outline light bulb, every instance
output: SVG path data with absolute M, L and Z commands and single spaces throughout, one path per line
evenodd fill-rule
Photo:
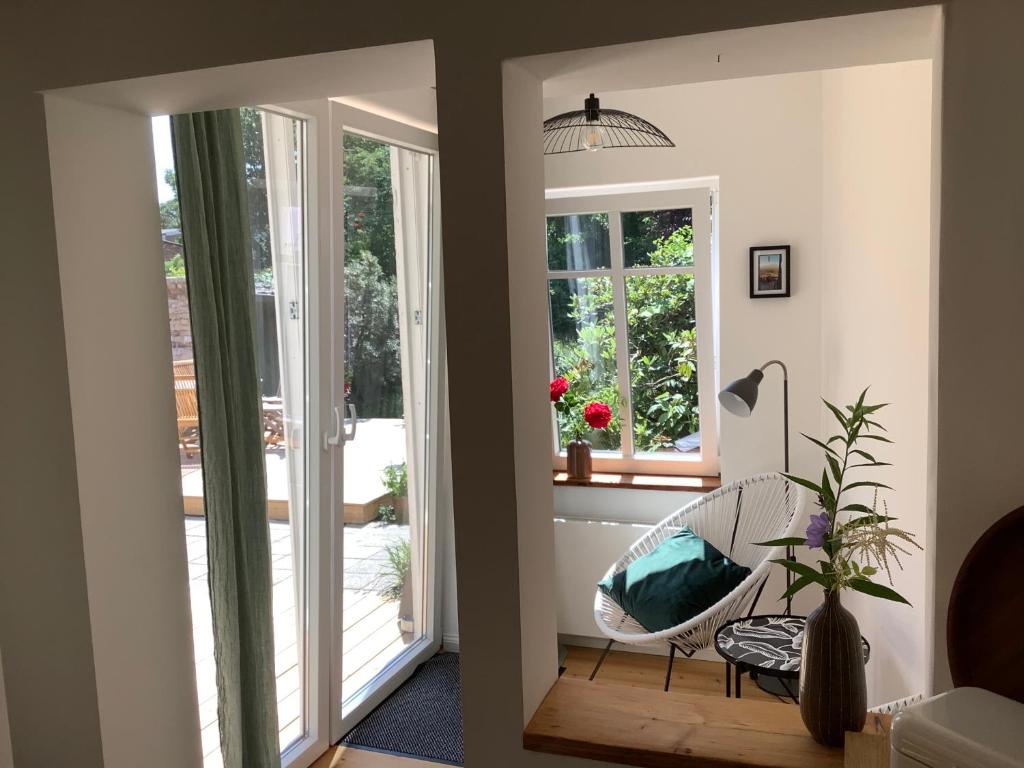
M 601 149 L 604 145 L 604 131 L 600 124 L 596 123 L 587 122 L 584 126 L 581 142 L 584 148 L 589 151 L 596 151 Z

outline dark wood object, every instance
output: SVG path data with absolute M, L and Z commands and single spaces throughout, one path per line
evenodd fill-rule
M 800 710 L 803 721 L 816 741 L 831 746 L 843 746 L 847 731 L 860 732 L 865 724 L 867 696 L 861 634 L 855 617 L 841 605 L 838 592 L 828 591 L 822 604 L 807 616 L 803 640 L 800 680 Z
M 947 641 L 950 670 L 955 685 L 980 687 L 1024 703 L 1024 589 L 1021 585 L 1021 570 L 1024 565 L 1024 505 L 1012 511 L 987 530 L 971 549 L 961 567 L 951 593 L 947 622 Z
M 721 478 L 717 476 L 653 475 L 643 474 L 601 472 L 593 473 L 589 480 L 571 479 L 566 471 L 553 470 L 553 485 L 570 486 L 583 486 L 671 491 L 683 491 L 697 493 L 706 493 L 721 487 Z

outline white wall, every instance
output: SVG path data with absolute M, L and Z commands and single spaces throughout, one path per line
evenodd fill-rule
M 601 642 L 593 615 L 593 599 L 597 583 L 611 564 L 623 555 L 632 543 L 646 533 L 649 527 L 701 495 L 689 492 L 558 486 L 554 490 L 555 519 L 554 540 L 556 564 L 557 624 L 559 635 L 568 643 L 586 643 L 590 640 Z
M 929 372 L 930 276 L 932 70 L 930 61 L 832 70 L 823 74 L 823 174 L 822 178 L 824 277 L 822 301 L 824 342 L 823 396 L 836 403 L 852 403 L 861 389 L 870 385 L 869 401 L 892 403 L 878 414 L 895 445 L 872 444 L 867 450 L 895 466 L 871 470 L 871 476 L 894 487 L 885 496 L 897 526 L 914 532 L 923 546 L 927 532 L 928 384 Z M 867 669 L 872 704 L 928 690 L 931 638 L 926 619 L 927 604 L 926 557 L 917 552 L 904 560 L 905 570 L 894 575 L 895 588 L 913 604 L 912 608 L 851 593 L 843 598 L 873 645 L 873 658 Z M 823 415 L 822 433 L 833 434 L 837 426 L 831 415 Z
M 546 269 L 544 231 L 508 227 L 508 270 L 511 332 L 512 400 L 515 422 L 515 488 L 518 511 L 518 548 L 523 686 L 523 719 L 526 724 L 557 677 L 557 628 L 552 589 L 555 573 L 550 447 L 550 404 L 535 395 L 549 383 L 549 354 L 545 346 L 535 342 L 547 336 L 547 314 L 535 312 L 536 301 L 546 301 Z M 506 175 L 506 200 L 530 200 L 523 213 L 539 220 L 543 215 L 544 166 L 542 159 L 542 138 L 541 81 L 515 63 L 503 64 L 503 114 L 506 161 L 520 151 L 532 159 Z
M 719 180 L 720 376 L 727 383 L 772 358 L 782 359 L 789 367 L 791 436 L 818 431 L 821 358 L 820 262 L 821 224 L 821 74 L 812 72 L 600 94 L 603 105 L 639 114 L 664 130 L 677 145 L 673 149 L 637 151 L 612 150 L 547 157 L 545 182 L 548 188 L 717 176 Z M 722 412 L 720 416 L 722 481 L 783 468 L 781 375 L 774 367 L 766 373 L 757 409 L 748 420 Z M 791 298 L 749 300 L 749 246 L 791 244 L 794 275 Z M 818 472 L 818 455 L 803 440 L 791 439 L 791 468 L 798 473 Z M 579 98 L 558 98 L 545 101 L 545 115 L 579 107 Z M 784 589 L 782 575 L 774 575 L 761 600 L 766 610 Z M 809 610 L 816 598 L 804 596 L 798 607 Z M 556 507 L 556 514 L 581 515 L 563 510 L 564 497 Z M 638 506 L 648 501 L 637 497 Z
M 109 768 L 144 765 L 178 768 L 201 765 L 186 558 L 174 419 L 166 292 L 160 247 L 157 198 L 152 168 L 152 128 L 147 116 L 47 95 L 46 110 L 58 252 L 88 594 L 104 764 Z
M 792 469 L 798 474 L 817 477 L 823 464 L 820 451 L 799 436 L 830 430 L 820 396 L 846 401 L 870 383 L 877 400 L 895 402 L 885 414 L 899 441 L 887 458 L 896 465 L 891 483 L 898 491 L 889 499 L 900 522 L 926 541 L 930 264 L 931 63 L 913 62 L 600 94 L 603 105 L 640 114 L 667 132 L 677 145 L 675 149 L 552 156 L 546 159 L 547 188 L 716 176 L 719 180 L 720 376 L 722 384 L 775 357 L 789 365 Z M 896 582 L 915 606 L 913 610 L 877 601 L 847 598 L 875 652 L 868 670 L 870 700 L 880 702 L 927 690 L 930 638 L 926 636 L 927 558 L 918 555 Z M 629 526 L 556 524 L 560 633 L 597 636 L 591 613 L 594 583 L 631 535 Z M 777 368 L 767 371 L 756 411 L 748 420 L 720 414 L 722 482 L 781 467 L 781 384 Z M 690 494 L 598 489 L 557 488 L 554 514 L 571 521 L 654 523 L 692 498 Z M 748 249 L 752 244 L 791 244 L 794 292 L 790 299 L 752 300 L 748 297 Z M 783 588 L 783 576 L 776 572 L 759 605 L 768 611 Z M 805 590 L 794 600 L 794 610 L 805 614 L 821 601 L 815 590 Z M 545 115 L 576 107 L 577 98 L 546 99 Z
M 725 383 L 770 359 L 781 358 L 790 368 L 791 426 L 793 433 L 817 429 L 820 359 L 821 121 L 821 73 L 801 73 L 602 94 L 602 105 L 640 114 L 667 132 L 677 146 L 671 149 L 639 151 L 617 150 L 547 157 L 545 181 L 548 188 L 717 176 L 719 180 L 720 372 Z M 781 378 L 776 368 L 767 372 L 756 413 L 744 421 L 722 413 L 721 424 L 722 473 L 724 482 L 751 474 L 782 468 Z M 790 243 L 794 270 L 791 299 L 748 299 L 748 248 L 754 245 Z M 792 464 L 797 471 L 809 471 L 818 461 L 812 449 L 793 441 Z M 579 107 L 577 98 L 546 99 L 545 114 Z

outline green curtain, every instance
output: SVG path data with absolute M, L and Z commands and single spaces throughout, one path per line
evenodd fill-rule
M 221 747 L 225 768 L 280 768 L 274 663 L 270 552 L 260 394 L 255 337 L 255 298 L 239 110 L 223 110 L 172 116 L 172 124 L 200 413 L 201 447 L 208 548 L 209 583 L 212 605 Z

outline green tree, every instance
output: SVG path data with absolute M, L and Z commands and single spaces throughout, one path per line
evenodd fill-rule
M 625 282 L 629 368 L 635 445 L 637 451 L 671 450 L 674 441 L 698 430 L 694 282 L 691 274 L 627 276 Z M 600 400 L 610 405 L 615 418 L 607 430 L 589 435 L 596 448 L 618 448 L 621 439 L 620 402 L 616 374 L 616 350 L 613 290 L 611 278 L 588 278 L 576 280 L 551 280 L 554 369 L 585 392 L 587 399 Z M 645 266 L 677 266 L 692 258 L 693 234 L 691 224 L 684 224 L 666 235 L 653 237 L 642 256 Z M 570 425 L 560 421 L 560 435 L 563 446 L 572 437 Z M 549 248 L 553 245 L 549 228 Z
M 344 180 L 346 311 L 346 375 L 351 386 L 349 400 L 356 405 L 360 417 L 403 418 L 403 405 L 393 205 L 390 145 L 346 132 L 344 139 Z
M 170 199 L 161 203 L 159 207 L 160 213 L 161 229 L 171 229 L 180 228 L 181 224 L 179 203 L 177 195 L 176 173 L 174 169 L 166 169 L 164 175 L 164 183 L 171 188 L 173 195 Z
M 375 256 L 366 250 L 356 254 L 350 254 L 346 260 L 345 299 L 346 303 L 345 326 L 347 375 L 351 388 L 349 399 L 356 407 L 360 418 L 401 418 L 403 414 L 399 327 L 396 279 L 384 273 Z
M 244 107 L 239 110 L 242 132 L 242 140 L 243 154 L 250 220 L 251 245 L 254 271 L 258 273 L 272 268 L 266 174 L 263 143 L 262 122 L 259 110 L 251 107 Z
M 393 197 L 391 178 L 390 145 L 350 133 L 344 135 L 344 190 L 346 258 L 368 252 L 376 258 L 384 274 L 392 277 L 396 275 Z

